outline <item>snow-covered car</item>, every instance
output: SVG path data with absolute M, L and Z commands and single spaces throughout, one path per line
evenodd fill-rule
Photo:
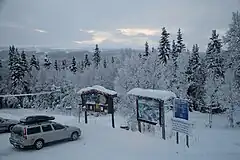
M 25 121 L 21 120 L 19 124 L 15 125 L 12 129 L 10 138 L 9 139 L 10 143 L 16 148 L 20 148 L 33 147 L 38 150 L 44 147 L 44 144 L 51 143 L 49 142 L 54 142 L 67 139 L 73 140 L 77 140 L 81 135 L 81 131 L 80 128 L 79 128 L 72 126 L 63 125 L 53 121 L 51 121 L 53 117 L 40 116 L 36 117 L 32 116 L 30 118 L 28 117 Z M 46 120 L 42 119 L 46 117 Z
M 14 125 L 15 126 L 18 122 L 19 124 L 19 121 L 10 119 L 7 119 L 0 117 L 0 132 L 10 132 Z

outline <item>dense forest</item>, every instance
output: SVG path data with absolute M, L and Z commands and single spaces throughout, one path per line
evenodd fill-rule
M 6 95 L 32 93 L 36 93 L 46 91 L 54 91 L 50 94 L 36 96 L 18 97 L 0 97 L 0 108 L 14 108 L 18 107 L 59 110 L 63 111 L 66 106 L 76 107 L 80 102 L 80 97 L 76 92 L 81 88 L 94 85 L 100 85 L 118 92 L 118 97 L 116 101 L 116 110 L 120 113 L 130 118 L 135 115 L 135 108 L 126 94 L 129 90 L 136 87 L 154 89 L 169 90 L 174 92 L 178 97 L 190 99 L 191 103 L 191 109 L 197 111 L 219 113 L 224 111 L 228 113 L 230 125 L 233 126 L 234 120 L 234 112 L 240 104 L 240 37 L 240 15 L 238 11 L 232 14 L 232 21 L 224 37 L 220 37 L 216 30 L 212 30 L 212 35 L 209 35 L 209 40 L 207 49 L 204 54 L 199 53 L 199 44 L 193 45 L 191 49 L 186 48 L 184 44 L 184 33 L 179 29 L 175 40 L 170 40 L 167 28 L 163 27 L 159 40 L 159 45 L 155 48 L 146 42 L 144 52 L 138 54 L 133 50 L 127 50 L 122 54 L 118 56 L 102 56 L 100 45 L 96 44 L 93 54 L 85 54 L 83 60 L 77 60 L 75 56 L 70 59 L 52 59 L 46 52 L 43 59 L 34 54 L 30 56 L 24 50 L 20 50 L 13 45 L 9 46 L 8 61 L 0 61 L 0 91 L 1 95 Z

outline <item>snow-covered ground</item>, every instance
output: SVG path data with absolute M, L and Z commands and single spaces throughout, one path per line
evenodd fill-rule
M 213 160 L 240 160 L 240 129 L 236 128 L 232 129 L 226 128 L 227 121 L 224 116 L 213 116 L 213 128 L 211 129 L 204 127 L 208 116 L 200 113 L 191 113 L 190 118 L 195 124 L 194 133 L 193 137 L 190 137 L 190 148 L 184 147 L 184 136 L 180 137 L 180 145 L 175 144 L 175 136 L 171 134 L 171 125 L 170 123 L 171 113 L 168 113 L 166 117 L 167 131 L 167 140 L 162 140 L 159 134 L 152 135 L 148 134 L 143 134 L 136 132 L 126 131 L 119 128 L 120 124 L 124 123 L 124 119 L 120 116 L 116 116 L 116 129 L 111 128 L 111 120 L 110 116 L 100 117 L 93 117 L 89 118 L 89 124 L 83 124 L 83 116 L 79 125 L 77 117 L 71 116 L 54 114 L 56 121 L 70 125 L 75 125 L 80 127 L 83 131 L 82 137 L 77 141 L 60 143 L 46 147 L 39 151 L 33 150 L 18 150 L 13 148 L 8 141 L 9 134 L 7 133 L 0 134 L 0 160 L 23 160 L 27 159 L 42 160 L 67 160 L 65 159 L 74 160 L 80 159 L 85 160 L 104 160 L 108 159 L 119 160 L 155 160 L 159 159 L 166 160 Z M 16 109 L 12 110 L 0 110 L 0 117 L 19 119 L 26 115 L 39 114 L 39 111 L 34 110 Z M 44 112 L 44 114 L 51 114 L 48 112 Z

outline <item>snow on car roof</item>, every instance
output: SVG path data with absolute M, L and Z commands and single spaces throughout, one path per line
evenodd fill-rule
M 95 86 L 83 88 L 81 89 L 76 93 L 81 94 L 88 92 L 94 91 L 101 92 L 101 93 L 113 96 L 116 96 L 117 94 L 118 93 L 112 90 L 107 89 L 102 86 L 98 85 L 93 85 Z
M 135 88 L 131 90 L 126 94 L 131 95 L 145 97 L 156 99 L 167 100 L 171 98 L 176 98 L 176 94 L 170 91 L 164 90 L 159 90 L 145 89 L 139 88 Z

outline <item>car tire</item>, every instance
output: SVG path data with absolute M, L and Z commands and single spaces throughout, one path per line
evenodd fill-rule
M 40 140 L 35 141 L 34 146 L 36 150 L 39 150 L 43 148 L 44 144 L 43 140 L 40 139 Z
M 71 140 L 74 141 L 78 139 L 79 137 L 79 136 L 78 132 L 73 132 L 71 136 Z
M 11 131 L 14 126 L 15 125 L 10 125 L 8 128 L 8 132 L 12 132 Z

